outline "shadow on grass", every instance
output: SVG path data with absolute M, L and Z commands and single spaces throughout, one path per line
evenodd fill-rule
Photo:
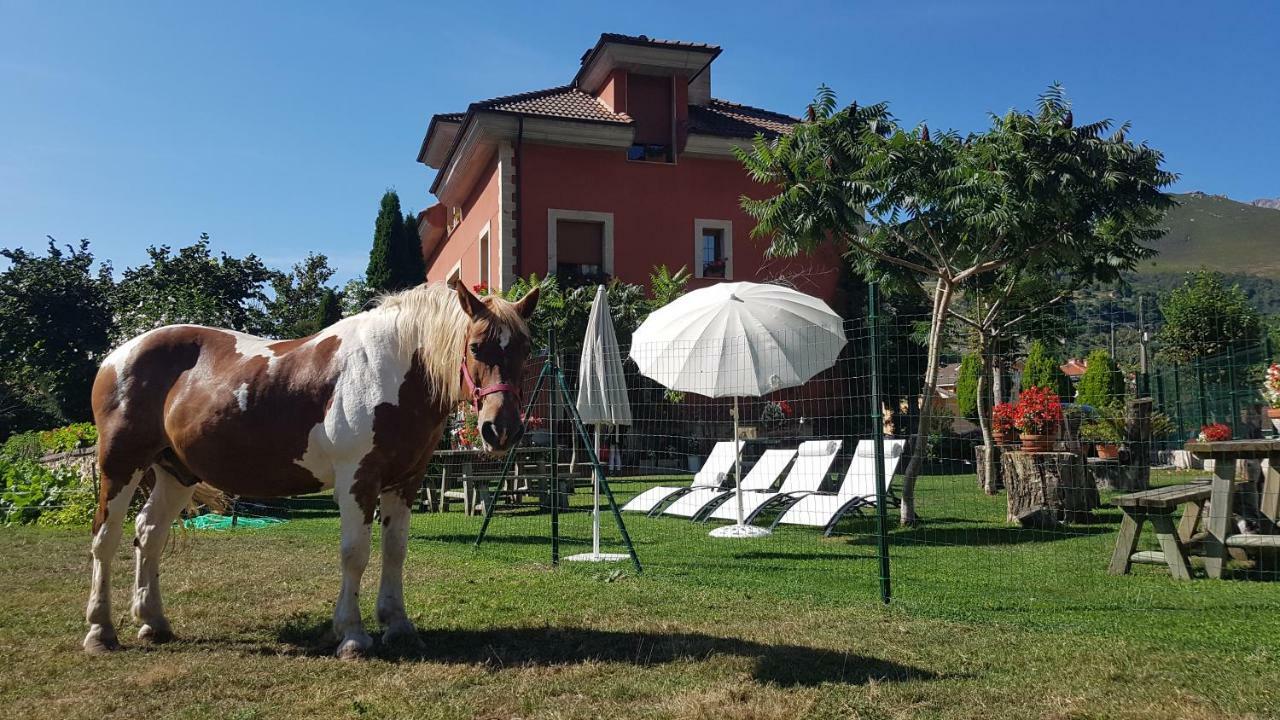
M 538 628 L 516 627 L 484 630 L 419 630 L 420 648 L 388 647 L 375 640 L 374 656 L 394 662 L 421 661 L 483 665 L 497 670 L 514 667 L 551 666 L 590 662 L 614 662 L 646 667 L 679 661 L 699 661 L 714 655 L 731 655 L 755 659 L 753 676 L 757 681 L 785 687 L 814 686 L 825 683 L 859 685 L 873 681 L 884 682 L 934 680 L 940 677 L 937 673 L 891 661 L 823 649 L 788 644 L 770 645 L 741 639 L 693 633 L 663 633 L 598 630 L 582 628 Z M 279 628 L 278 640 L 304 655 L 327 656 L 335 651 L 329 620 L 300 615 Z M 263 653 L 278 654 L 278 648 L 262 648 Z

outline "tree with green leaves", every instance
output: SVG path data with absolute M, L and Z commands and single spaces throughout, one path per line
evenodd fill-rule
M 324 254 L 309 253 L 305 259 L 295 264 L 289 273 L 275 273 L 271 279 L 274 295 L 266 304 L 271 334 L 277 337 L 288 338 L 303 337 L 314 333 L 331 323 L 317 324 L 322 303 L 327 296 L 332 296 L 332 301 L 336 303 L 338 299 L 333 288 L 327 285 L 335 273 Z
M 402 214 L 399 196 L 394 190 L 387 190 L 382 197 L 378 214 L 376 219 L 374 236 L 364 282 L 373 293 L 394 292 L 418 285 L 425 280 L 425 267 L 418 235 L 416 217 L 414 213 Z
M 381 199 L 379 211 L 376 218 L 374 235 L 364 282 L 374 292 L 389 292 L 399 289 L 396 276 L 397 247 L 403 232 L 403 218 L 397 193 L 392 190 L 387 190 Z
M 413 287 L 426 281 L 426 269 L 418 230 L 417 213 L 409 212 L 405 214 L 396 249 L 396 263 L 394 268 L 397 285 L 401 288 Z
M 1201 271 L 1189 275 L 1181 286 L 1168 294 L 1159 304 L 1165 322 L 1158 334 L 1160 358 L 1179 364 L 1221 355 L 1259 341 L 1263 332 L 1262 320 L 1239 285 L 1227 285 L 1220 273 Z
M 1086 361 L 1086 369 L 1078 382 L 1075 402 L 1097 408 L 1108 408 L 1119 407 L 1123 402 L 1126 390 L 1126 384 L 1124 374 L 1110 353 L 1103 349 L 1097 349 L 1089 354 Z
M 340 299 L 337 292 L 331 288 L 326 288 L 322 294 L 319 302 L 312 316 L 312 326 L 317 332 L 332 325 L 342 319 L 342 308 Z
M 44 256 L 19 249 L 0 250 L 10 266 L 0 273 L 0 439 L 13 432 L 90 419 L 89 396 L 98 365 L 110 348 L 112 279 L 110 266 L 104 263 L 95 270 L 88 240 L 61 249 L 51 237 Z
M 1160 152 L 1126 138 L 1127 125 L 1108 136 L 1110 120 L 1078 125 L 1061 88 L 1053 86 L 1041 96 L 1037 108 L 992 117 L 990 129 L 965 136 L 899 127 L 884 104 L 838 108 L 834 92 L 823 86 L 803 121 L 778 139 L 756 138 L 750 150 L 738 154 L 753 179 L 777 193 L 760 199 L 743 198 L 742 206 L 757 222 L 752 235 L 769 239 L 771 255 L 792 255 L 826 243 L 836 243 L 870 280 L 894 274 L 914 282 L 917 292 L 931 297 L 925 376 L 917 426 L 904 479 L 900 513 L 902 524 L 916 525 L 915 483 L 922 466 L 935 393 L 941 340 L 956 295 L 979 281 L 994 287 L 984 313 L 997 318 L 1022 277 L 1069 277 L 1111 282 L 1154 253 L 1146 244 L 1160 237 L 1159 221 L 1173 202 L 1162 190 L 1177 178 L 1162 168 Z
M 272 329 L 263 305 L 268 301 L 264 286 L 275 276 L 254 253 L 240 258 L 223 253 L 216 256 L 211 252 L 209 235 L 202 233 L 198 242 L 174 252 L 169 246 L 152 246 L 147 249 L 149 260 L 146 264 L 125 270 L 114 292 L 116 339 L 122 341 L 154 328 L 177 323 L 190 323 L 231 329 L 256 334 L 265 334 Z

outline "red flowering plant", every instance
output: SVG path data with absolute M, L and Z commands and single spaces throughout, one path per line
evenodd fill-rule
M 453 439 L 453 448 L 459 450 L 480 449 L 482 445 L 478 425 L 477 415 L 471 405 L 467 403 L 461 403 L 452 418 L 450 433 Z
M 1051 434 L 1063 420 L 1062 406 L 1058 394 L 1046 388 L 1032 387 L 1022 392 L 1013 413 L 1014 425 L 1022 434 L 1038 436 Z
M 995 405 L 993 409 L 993 433 L 997 436 L 1007 436 L 1016 432 L 1015 421 L 1015 407 L 1012 403 L 1006 402 L 1000 402 Z
M 539 416 L 531 413 L 523 416 L 523 422 L 527 430 L 534 430 L 541 429 L 545 424 L 545 420 Z
M 478 296 L 482 296 L 489 293 L 489 288 L 487 283 L 482 282 L 472 286 L 472 292 Z
M 1223 423 L 1212 423 L 1202 427 L 1199 432 L 1198 439 L 1203 442 L 1217 442 L 1230 440 L 1232 436 L 1232 432 L 1231 427 Z
M 1263 390 L 1264 397 L 1271 408 L 1280 408 L 1280 363 L 1272 363 L 1266 371 L 1264 379 Z

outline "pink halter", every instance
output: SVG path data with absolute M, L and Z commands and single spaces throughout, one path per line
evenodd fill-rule
M 465 359 L 462 359 L 460 366 L 461 376 L 471 396 L 474 410 L 478 412 L 481 399 L 488 395 L 503 392 L 513 393 L 518 401 L 521 396 L 520 388 L 510 383 L 496 383 L 481 388 L 477 386 L 470 372 Z

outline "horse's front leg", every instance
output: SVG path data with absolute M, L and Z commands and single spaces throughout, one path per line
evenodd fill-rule
M 362 625 L 359 602 L 359 590 L 362 576 L 368 563 L 370 552 L 370 532 L 372 507 L 365 508 L 355 493 L 354 467 L 336 472 L 335 498 L 339 507 L 341 528 L 340 560 L 342 580 L 334 615 L 333 628 L 339 642 L 336 654 L 341 659 L 360 659 L 372 645 L 372 639 L 365 631 Z
M 415 488 L 410 484 L 403 490 L 386 491 L 381 494 L 380 503 L 382 530 L 382 568 L 377 606 L 377 619 L 385 629 L 383 643 L 404 642 L 417 646 L 420 642 L 414 626 L 407 616 L 403 596 L 403 572 L 406 555 L 412 503 Z

